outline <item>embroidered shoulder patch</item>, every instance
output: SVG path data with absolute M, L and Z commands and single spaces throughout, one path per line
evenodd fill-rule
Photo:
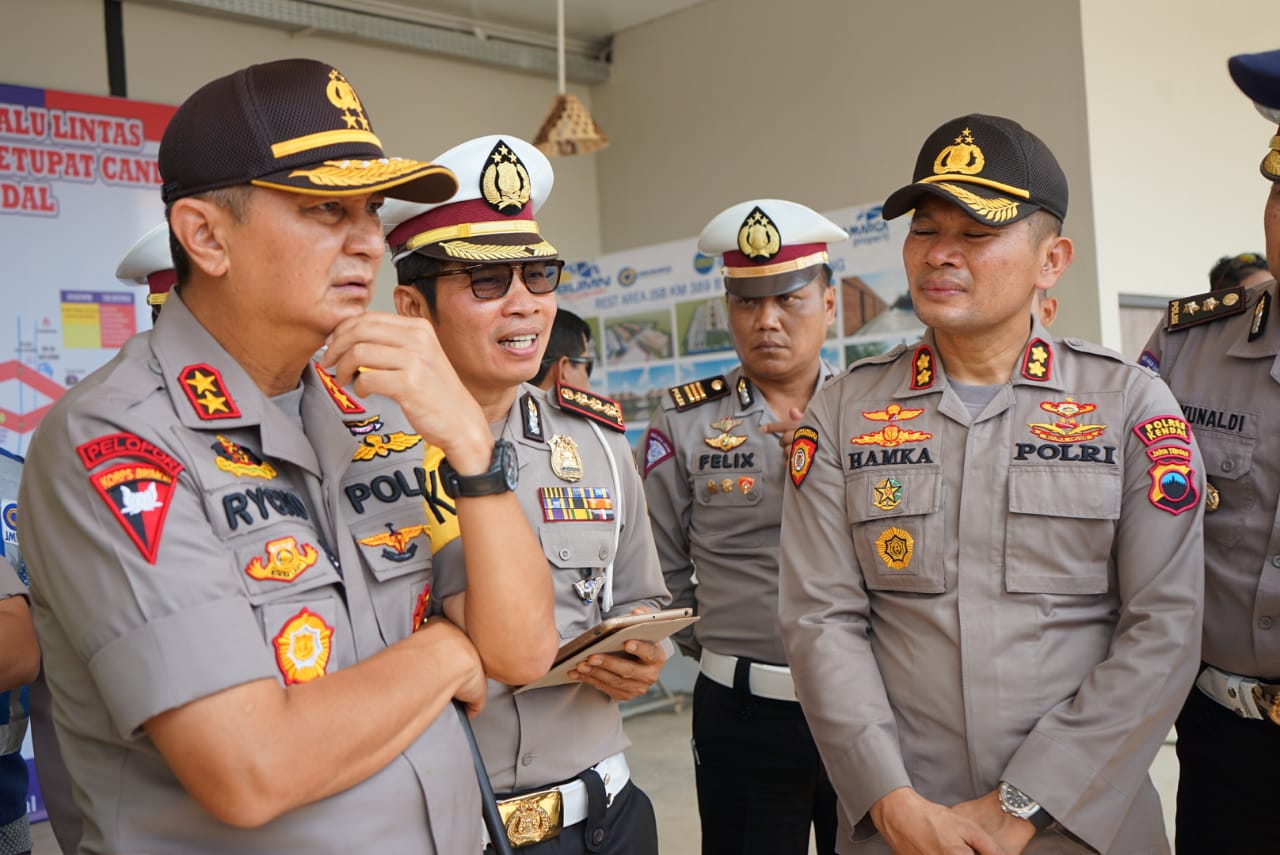
M 611 399 L 598 396 L 590 392 L 572 387 L 561 383 L 556 384 L 556 393 L 562 410 L 579 414 L 617 432 L 625 432 L 625 422 L 620 405 Z
M 676 386 L 669 387 L 667 391 L 677 411 L 683 411 L 710 401 L 718 399 L 731 393 L 726 378 L 722 375 L 717 375 Z
M 1153 417 L 1134 426 L 1133 431 L 1147 447 L 1167 439 L 1177 439 L 1189 445 L 1191 441 L 1190 428 L 1187 422 L 1179 416 L 1167 415 L 1162 415 Z
M 1235 287 L 1204 293 L 1181 299 L 1171 300 L 1168 305 L 1165 330 L 1171 332 L 1244 312 L 1246 307 L 1245 290 L 1241 285 Z
M 920 345 L 916 350 L 912 358 L 912 380 L 910 386 L 911 390 L 921 390 L 931 388 L 936 380 L 935 369 L 935 360 L 931 349 L 926 345 Z
M 800 488 L 807 476 L 813 463 L 813 459 L 818 449 L 819 439 L 816 429 L 806 425 L 801 425 L 795 429 L 788 456 L 791 480 L 796 488 Z
M 321 368 L 318 363 L 312 363 L 318 377 L 335 404 L 342 413 L 348 415 L 365 413 L 366 411 L 360 403 L 337 384 L 333 377 Z
M 1153 464 L 1149 470 L 1152 482 L 1149 492 L 1149 499 L 1152 505 L 1175 516 L 1195 507 L 1199 499 L 1199 493 L 1194 483 L 1194 470 L 1190 468 L 1191 450 L 1178 446 L 1156 446 L 1146 451 Z
M 132 434 L 117 433 L 98 438 L 78 447 L 77 452 L 86 468 L 92 469 L 109 460 L 124 457 L 132 458 L 103 471 L 91 473 L 89 480 L 145 559 L 153 565 L 155 561 L 177 476 L 184 468 L 180 462 L 150 442 Z
M 179 375 L 179 381 L 183 390 L 193 407 L 198 417 L 204 420 L 215 420 L 239 418 L 241 414 L 237 406 L 227 390 L 219 371 L 208 364 L 200 363 L 184 367 Z
M 646 433 L 644 457 L 642 468 L 642 476 L 646 477 L 657 465 L 674 456 L 674 448 L 669 439 L 660 431 L 650 427 Z

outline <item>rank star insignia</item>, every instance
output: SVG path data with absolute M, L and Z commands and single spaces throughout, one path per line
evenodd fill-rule
M 570 483 L 580 481 L 584 474 L 581 460 L 575 440 L 568 436 L 557 434 L 549 439 L 550 451 L 550 463 L 553 473 L 562 480 Z
M 216 442 L 210 446 L 218 454 L 213 463 L 220 469 L 238 476 L 257 477 L 270 480 L 276 476 L 276 470 L 252 452 L 220 435 L 216 435 Z
M 895 479 L 887 478 L 875 484 L 873 490 L 873 503 L 876 508 L 887 511 L 895 508 L 900 504 L 902 497 L 902 484 Z
M 265 561 L 257 555 L 245 566 L 245 573 L 255 580 L 291 583 L 304 572 L 315 564 L 318 558 L 318 551 L 310 544 L 299 545 L 295 537 L 289 536 L 269 541 L 265 545 L 267 556 Z
M 1183 310 L 1185 314 L 1192 315 L 1196 314 L 1200 309 L 1200 305 L 1194 300 L 1189 300 L 1183 304 Z
M 1203 306 L 1205 310 L 1211 312 L 1215 310 L 1218 305 L 1218 301 L 1211 296 L 1207 298 L 1203 301 Z
M 1026 348 L 1022 365 L 1022 375 L 1028 379 L 1043 381 L 1049 379 L 1052 356 L 1052 351 L 1050 345 L 1042 339 L 1037 338 L 1030 342 Z
M 876 541 L 877 552 L 888 568 L 892 570 L 903 570 L 908 567 L 913 555 L 914 539 L 910 533 L 897 527 L 891 527 L 881 532 Z
M 402 432 L 395 432 L 388 435 L 373 434 L 365 436 L 353 455 L 352 461 L 367 461 L 379 457 L 386 457 L 393 453 L 397 453 L 414 447 L 422 441 L 421 436 L 414 434 L 406 434 Z
M 333 629 L 319 616 L 304 607 L 282 627 L 273 640 L 278 665 L 287 685 L 306 682 L 325 675 L 330 657 Z
M 894 424 L 890 424 L 878 431 L 851 437 L 850 444 L 861 445 L 875 444 L 882 447 L 891 448 L 907 443 L 924 441 L 933 438 L 933 434 L 929 432 L 905 429 Z
M 913 356 L 913 363 L 914 371 L 911 384 L 911 390 L 921 390 L 929 388 L 933 385 L 935 377 L 934 370 L 934 358 L 930 349 L 924 345 L 920 345 Z
M 388 560 L 399 563 L 407 561 L 413 558 L 417 551 L 418 545 L 410 542 L 418 537 L 427 533 L 425 525 L 410 526 L 397 530 L 392 523 L 385 523 L 388 533 L 381 533 L 357 540 L 360 544 L 372 547 L 383 546 L 381 555 Z
M 239 418 L 241 414 L 236 404 L 227 391 L 218 370 L 207 364 L 202 363 L 185 367 L 179 374 L 180 385 L 195 410 L 197 416 L 203 420 L 216 420 L 234 418 Z
M 1040 404 L 1041 409 L 1059 416 L 1057 423 L 1027 423 L 1028 428 L 1037 437 L 1054 443 L 1076 443 L 1096 438 L 1104 432 L 1107 426 L 1103 424 L 1080 423 L 1076 417 L 1095 411 L 1096 405 L 1089 403 L 1077 403 L 1068 395 L 1064 401 L 1047 401 Z

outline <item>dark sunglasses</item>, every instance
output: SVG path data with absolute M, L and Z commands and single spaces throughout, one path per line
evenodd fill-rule
M 520 269 L 522 280 L 528 292 L 541 295 L 554 292 L 560 283 L 561 272 L 565 262 L 559 259 L 520 262 L 475 264 L 438 273 L 437 278 L 466 274 L 469 278 L 469 287 L 477 300 L 494 300 L 503 298 L 509 292 L 516 268 Z

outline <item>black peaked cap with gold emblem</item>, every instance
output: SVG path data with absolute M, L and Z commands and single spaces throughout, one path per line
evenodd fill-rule
M 924 195 L 933 195 L 955 204 L 978 222 L 999 226 L 1014 223 L 1037 210 L 1045 210 L 1061 221 L 1065 219 L 1068 202 L 1068 182 L 1060 165 L 1044 142 L 1016 122 L 1002 117 L 972 114 L 948 121 L 928 136 L 918 156 L 912 183 L 893 192 L 884 203 L 882 217 L 889 221 L 914 209 Z
M 441 204 L 420 204 L 391 200 L 380 211 L 394 262 L 414 252 L 441 260 L 476 263 L 490 261 L 518 261 L 556 257 L 558 251 L 542 237 L 534 215 L 549 196 L 555 175 L 547 157 L 529 142 L 511 135 L 490 135 L 469 140 L 441 154 L 434 161 L 452 170 L 459 178 L 458 194 Z
M 290 59 L 250 66 L 206 84 L 184 101 L 169 121 L 161 141 L 158 157 L 164 203 L 215 189 L 248 184 L 307 194 L 345 196 L 375 192 L 421 202 L 439 202 L 452 196 L 458 184 L 449 170 L 436 164 L 386 156 L 354 88 L 335 67 L 311 59 Z
M 742 298 L 760 298 L 785 294 L 805 286 L 817 275 L 819 265 L 829 264 L 828 244 L 848 241 L 848 233 L 838 225 L 803 205 L 785 200 L 757 199 L 733 205 L 716 215 L 701 232 L 697 245 L 700 253 L 722 256 L 724 284 L 729 293 Z
M 1243 93 L 1253 101 L 1258 112 L 1271 122 L 1280 125 L 1280 49 L 1261 53 L 1236 55 L 1228 60 L 1228 68 L 1233 80 Z M 1260 166 L 1263 176 L 1274 182 L 1280 182 L 1280 126 L 1270 140 L 1268 153 L 1264 158 Z

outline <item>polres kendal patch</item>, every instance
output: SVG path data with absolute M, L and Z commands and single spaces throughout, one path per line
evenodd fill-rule
M 1147 449 L 1147 455 L 1154 463 L 1148 471 L 1153 482 L 1148 495 L 1152 505 L 1175 516 L 1195 507 L 1200 497 L 1194 482 L 1194 471 L 1190 466 L 1191 450 L 1177 446 L 1159 446 Z
M 796 488 L 801 487 L 809 472 L 819 444 L 818 433 L 814 427 L 802 424 L 795 429 L 788 457 L 791 479 Z

